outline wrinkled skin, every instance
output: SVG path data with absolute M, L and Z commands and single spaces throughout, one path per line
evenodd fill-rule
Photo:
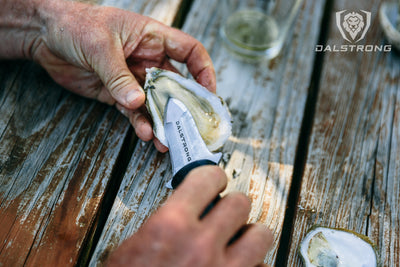
M 120 247 L 116 249 L 109 259 L 108 266 L 133 266 L 178 267 L 248 267 L 261 266 L 266 253 L 272 242 L 272 236 L 265 226 L 258 224 L 246 225 L 247 220 L 250 209 L 250 203 L 245 195 L 238 193 L 231 193 L 221 199 L 211 211 L 202 218 L 199 217 L 207 206 L 226 185 L 227 179 L 222 169 L 208 166 L 209 167 L 200 167 L 192 171 L 175 192 L 157 212 L 149 218 L 145 224 L 131 237 L 122 243 Z M 229 242 L 236 232 L 243 227 L 247 228 L 242 235 L 231 244 Z
M 135 13 L 109 7 L 104 7 L 63 1 L 61 6 L 54 4 L 53 8 L 59 15 L 48 15 L 46 32 L 31 42 L 29 53 L 31 57 L 42 65 L 57 83 L 77 94 L 116 106 L 124 115 L 128 117 L 135 130 L 138 137 L 145 141 L 154 139 L 157 149 L 163 152 L 167 150 L 153 135 L 152 128 L 144 107 L 145 97 L 142 87 L 145 77 L 145 68 L 154 66 L 175 71 L 169 60 L 170 58 L 187 64 L 188 69 L 196 80 L 211 91 L 216 92 L 215 72 L 210 57 L 202 44 L 192 37 L 176 29 L 171 28 L 152 19 Z

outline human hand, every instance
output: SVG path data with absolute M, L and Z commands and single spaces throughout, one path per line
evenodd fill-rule
M 190 173 L 163 206 L 153 215 L 144 224 L 133 236 L 122 243 L 111 255 L 108 262 L 108 266 L 149 266 L 158 267 L 162 266 L 187 267 L 211 267 L 228 266 L 233 267 L 260 266 L 272 241 L 272 234 L 267 228 L 259 224 L 246 225 L 247 220 L 250 209 L 250 203 L 247 197 L 239 193 L 229 194 L 220 200 L 205 216 L 199 219 L 205 209 L 226 186 L 227 180 L 224 172 L 219 167 L 211 166 L 197 168 Z M 229 242 L 236 233 L 245 226 L 245 230 L 233 243 Z
M 133 126 L 138 137 L 146 142 L 153 139 L 157 149 L 162 152 L 168 151 L 154 136 L 149 118 L 144 107 L 145 97 L 141 84 L 145 78 L 145 68 L 153 66 L 176 71 L 169 61 L 171 59 L 187 64 L 188 69 L 196 80 L 211 91 L 215 93 L 216 87 L 215 72 L 210 57 L 202 44 L 189 35 L 160 23 L 150 18 L 131 12 L 109 7 L 96 6 L 68 1 L 48 1 L 45 11 L 42 11 L 47 27 L 46 33 L 40 36 L 41 40 L 33 42 L 31 56 L 44 67 L 52 78 L 59 84 L 73 92 L 86 97 L 93 98 L 105 103 L 116 106 L 130 121 Z

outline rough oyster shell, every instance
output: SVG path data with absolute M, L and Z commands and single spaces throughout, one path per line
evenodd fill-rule
M 378 266 L 378 258 L 375 247 L 367 237 L 357 233 L 344 229 L 315 226 L 309 230 L 300 245 L 299 252 L 306 267 L 374 267 Z
M 192 115 L 201 136 L 210 151 L 215 151 L 222 147 L 225 142 L 231 134 L 231 117 L 228 108 L 223 100 L 193 80 L 187 79 L 174 72 L 160 69 L 154 67 L 146 70 L 147 74 L 144 88 L 146 93 L 146 106 L 153 120 L 153 127 L 155 135 L 163 145 L 168 146 L 165 135 L 163 119 L 164 117 L 164 112 L 167 102 L 170 97 L 174 97 L 184 103 Z

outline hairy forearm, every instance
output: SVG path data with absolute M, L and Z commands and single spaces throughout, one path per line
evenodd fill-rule
M 0 59 L 14 59 L 18 58 L 33 59 L 33 52 L 46 41 L 46 37 L 50 27 L 59 19 L 66 7 L 71 5 L 71 2 L 62 0 L 0 0 L 0 39 L 2 42 L 0 45 Z

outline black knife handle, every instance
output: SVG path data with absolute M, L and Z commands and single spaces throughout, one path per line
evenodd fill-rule
M 174 190 L 178 187 L 178 186 L 184 179 L 189 172 L 195 168 L 206 165 L 216 165 L 216 163 L 212 161 L 208 160 L 199 160 L 191 163 L 187 165 L 178 171 L 173 178 L 171 183 Z M 218 195 L 206 208 L 201 215 L 200 218 L 204 217 L 216 204 L 220 199 L 221 197 Z

